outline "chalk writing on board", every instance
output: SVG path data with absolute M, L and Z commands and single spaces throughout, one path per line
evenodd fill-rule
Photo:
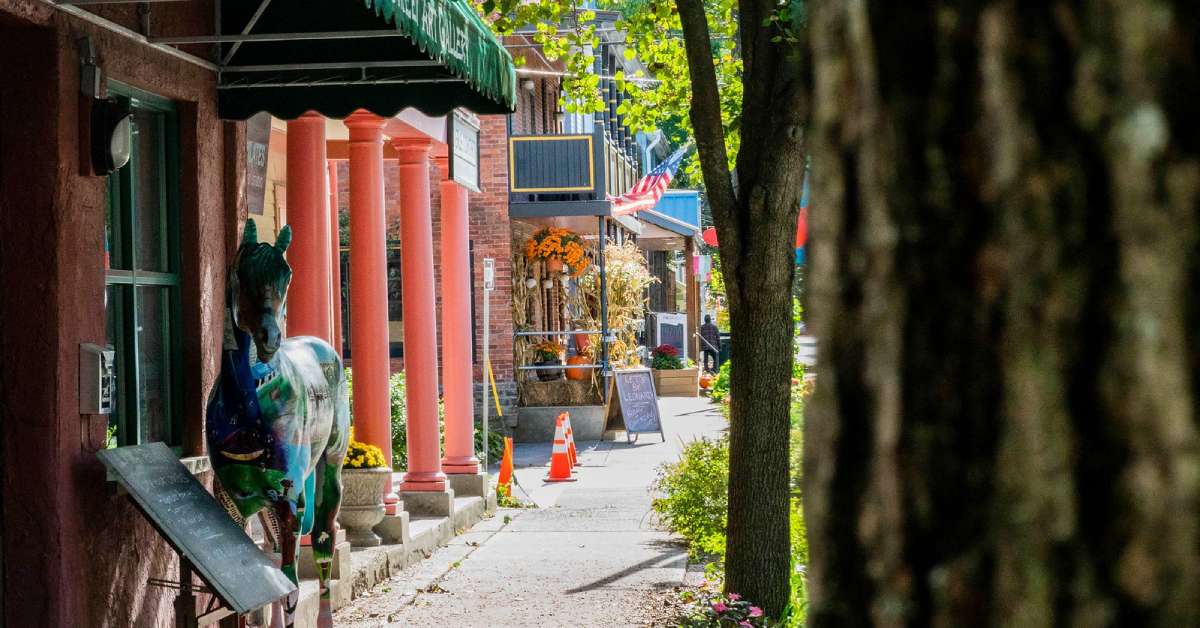
M 662 436 L 661 416 L 651 373 L 649 369 L 630 369 L 614 372 L 614 393 L 610 403 L 610 415 L 619 415 L 623 423 L 627 435 L 648 432 L 657 432 Z

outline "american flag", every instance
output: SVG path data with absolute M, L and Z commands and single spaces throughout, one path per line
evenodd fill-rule
M 689 145 L 685 145 L 671 155 L 668 159 L 659 164 L 644 177 L 627 193 L 617 197 L 609 196 L 608 200 L 612 203 L 612 215 L 617 216 L 630 214 L 655 207 L 669 186 L 681 162 L 689 149 Z

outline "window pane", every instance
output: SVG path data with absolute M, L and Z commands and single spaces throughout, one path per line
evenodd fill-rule
M 169 299 L 168 288 L 152 287 L 138 287 L 137 292 L 138 352 L 138 391 L 140 415 L 139 442 L 171 441 L 170 425 L 171 347 L 168 319 Z
M 115 368 L 117 379 L 113 392 L 112 413 L 109 418 L 109 425 L 117 427 L 117 441 L 124 443 L 125 432 L 122 426 L 128 424 L 125 420 L 129 411 L 125 403 L 127 395 L 123 394 L 126 382 L 124 378 L 125 368 L 124 359 L 126 355 L 123 339 L 124 313 L 125 309 L 123 301 L 129 288 L 116 285 L 107 285 L 105 292 L 105 312 L 106 344 L 114 348 L 116 361 Z
M 108 191 L 109 197 L 105 214 L 104 237 L 104 270 L 115 269 L 129 270 L 129 267 L 123 253 L 121 219 L 121 201 L 123 192 L 121 183 L 122 173 L 118 172 L 108 178 Z
M 135 109 L 133 114 L 134 128 L 135 157 L 130 165 L 134 168 L 135 240 L 137 269 L 167 272 L 165 249 L 166 238 L 163 233 L 164 195 L 163 166 L 163 114 L 150 111 Z

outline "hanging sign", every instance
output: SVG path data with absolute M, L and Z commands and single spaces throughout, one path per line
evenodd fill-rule
M 182 559 L 190 562 L 206 585 L 237 614 L 247 613 L 288 595 L 295 587 L 274 563 L 235 522 L 165 444 L 157 442 L 142 445 L 103 450 L 97 453 L 112 478 L 125 488 L 134 504 L 167 542 L 179 553 Z
M 246 120 L 247 179 L 246 177 L 247 205 L 250 214 L 263 215 L 264 211 L 269 142 L 271 129 L 271 116 L 267 113 L 261 112 Z
M 628 442 L 634 442 L 638 433 L 657 432 L 665 443 L 655 386 L 650 369 L 642 368 L 613 371 L 612 376 L 606 418 L 606 430 L 625 430 Z
M 479 181 L 479 138 L 480 128 L 477 117 L 457 109 L 447 116 L 447 134 L 449 161 L 449 173 L 450 179 L 474 192 L 480 192 Z

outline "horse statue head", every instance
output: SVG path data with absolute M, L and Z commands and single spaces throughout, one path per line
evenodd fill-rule
M 274 245 L 258 241 L 254 220 L 247 220 L 242 240 L 230 272 L 229 280 L 233 325 L 249 334 L 255 343 L 259 360 L 269 362 L 278 350 L 281 342 L 280 323 L 285 315 L 287 291 L 292 277 L 292 269 L 283 256 L 290 244 L 292 234 L 290 226 L 284 226 L 279 232 Z

